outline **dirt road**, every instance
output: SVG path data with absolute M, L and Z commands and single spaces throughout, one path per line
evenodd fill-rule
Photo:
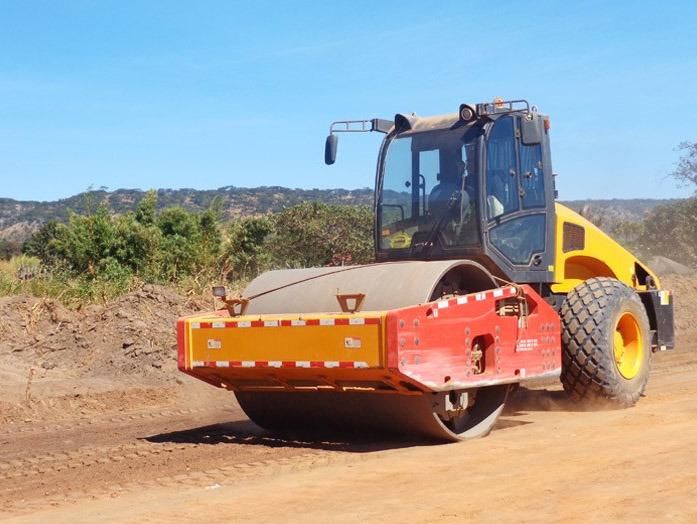
M 687 350 L 657 356 L 648 396 L 630 411 L 575 412 L 557 388 L 521 389 L 492 434 L 485 439 L 452 445 L 427 446 L 390 442 L 309 442 L 274 439 L 249 423 L 229 399 L 229 409 L 220 409 L 221 402 L 200 402 L 188 408 L 149 406 L 138 411 L 73 419 L 50 425 L 31 422 L 4 428 L 0 433 L 0 514 L 9 521 L 24 522 L 381 522 L 545 521 L 557 522 L 645 521 L 697 522 L 697 358 Z

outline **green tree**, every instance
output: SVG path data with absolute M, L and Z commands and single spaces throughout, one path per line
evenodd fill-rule
M 150 192 L 141 199 L 134 211 L 114 216 L 104 202 L 97 206 L 86 206 L 92 210 L 82 214 L 71 212 L 66 223 L 48 223 L 24 244 L 24 251 L 41 259 L 43 263 L 64 275 L 79 279 L 86 287 L 92 282 L 118 283 L 110 289 L 128 289 L 132 276 L 147 282 L 182 282 L 191 277 L 196 285 L 223 274 L 246 280 L 271 267 L 299 267 L 366 263 L 373 259 L 372 216 L 369 208 L 321 204 L 316 202 L 299 204 L 274 215 L 244 218 L 233 221 L 223 233 L 220 226 L 222 211 L 220 202 L 213 199 L 204 212 L 194 212 L 178 207 L 168 207 L 158 212 L 157 194 Z
M 697 198 L 691 198 L 666 205 L 656 206 L 649 214 L 643 222 L 643 231 L 639 238 L 640 250 L 651 255 L 658 255 L 667 256 L 692 267 L 697 267 Z
M 333 265 L 358 264 L 369 262 L 373 259 L 372 216 L 370 208 L 363 206 L 351 206 L 329 205 L 316 202 L 306 202 L 284 210 L 273 216 L 274 234 L 268 238 L 267 243 L 275 264 L 289 267 L 303 267 Z
M 201 235 L 200 248 L 200 258 L 199 263 L 203 268 L 214 266 L 222 252 L 222 237 L 219 225 L 220 221 L 220 211 L 211 205 L 208 209 L 201 213 L 198 218 Z
M 54 221 L 48 221 L 39 230 L 26 240 L 22 247 L 22 253 L 39 258 L 45 265 L 53 265 L 58 258 L 58 254 L 56 250 L 56 243 L 60 229 L 58 222 Z
M 609 232 L 610 236 L 620 244 L 631 251 L 635 254 L 643 258 L 647 257 L 647 252 L 642 243 L 642 239 L 645 234 L 645 222 L 642 220 L 624 220 L 614 224 Z
M 21 253 L 21 246 L 15 242 L 9 241 L 4 239 L 0 239 L 0 259 L 4 260 L 8 260 L 12 258 L 12 257 Z
M 247 217 L 234 220 L 227 229 L 228 240 L 225 250 L 224 257 L 225 261 L 224 265 L 233 277 L 245 280 L 250 279 L 269 267 L 271 263 L 271 257 L 265 243 L 267 238 L 273 231 L 273 222 L 267 217 Z
M 200 267 L 201 249 L 203 238 L 198 216 L 179 207 L 171 207 L 162 211 L 157 220 L 157 225 L 162 235 L 161 251 L 162 271 L 165 278 L 169 280 L 176 280 L 183 276 L 192 274 Z
M 220 252 L 221 238 L 216 211 L 210 210 L 200 213 L 190 212 L 178 207 L 168 208 L 158 214 L 156 210 L 157 199 L 154 192 L 150 192 L 141 201 L 135 211 L 118 216 L 111 215 L 103 203 L 94 212 L 83 214 L 71 213 L 66 224 L 49 223 L 36 233 L 25 245 L 25 253 L 40 257 L 44 264 L 65 269 L 79 278 L 106 278 L 110 280 L 122 280 L 133 274 L 148 282 L 173 281 L 216 266 Z
M 145 226 L 151 226 L 155 224 L 157 212 L 157 192 L 154 190 L 149 190 L 146 194 L 140 201 L 137 206 L 135 212 L 135 220 L 139 223 Z
M 105 204 L 100 204 L 94 213 L 83 215 L 71 213 L 67 225 L 59 224 L 56 238 L 54 245 L 57 256 L 66 262 L 71 270 L 77 273 L 92 276 L 97 274 L 104 261 L 112 257 L 114 246 L 117 240 L 117 235 L 112 218 Z
M 138 220 L 137 214 L 130 213 L 114 219 L 115 239 L 111 255 L 117 263 L 131 272 L 149 281 L 159 279 L 159 267 L 162 238 L 160 230 L 153 223 L 143 223 Z

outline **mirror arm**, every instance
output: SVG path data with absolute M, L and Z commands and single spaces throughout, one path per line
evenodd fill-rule
M 349 120 L 332 122 L 329 129 L 329 134 L 325 143 L 325 164 L 330 165 L 335 164 L 338 142 L 338 138 L 337 133 L 346 133 L 369 132 L 377 131 L 383 133 L 389 133 L 394 126 L 394 122 L 388 120 L 375 118 L 370 120 Z
M 336 121 L 331 123 L 329 130 L 329 134 L 338 133 L 376 132 L 388 133 L 394 125 L 394 121 L 383 119 L 375 118 L 373 119 Z

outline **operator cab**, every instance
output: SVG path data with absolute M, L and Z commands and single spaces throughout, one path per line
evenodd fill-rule
M 553 275 L 554 229 L 554 192 L 548 134 L 549 122 L 525 101 L 497 101 L 487 104 L 463 105 L 457 113 L 427 118 L 397 115 L 383 142 L 378 162 L 375 201 L 376 225 L 376 257 L 378 261 L 464 259 L 475 260 L 500 277 L 517 282 L 552 282 Z

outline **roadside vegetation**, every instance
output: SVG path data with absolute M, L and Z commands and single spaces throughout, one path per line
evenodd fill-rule
M 643 219 L 634 221 L 621 221 L 613 223 L 604 223 L 603 215 L 590 217 L 594 222 L 639 256 L 645 259 L 655 256 L 667 257 L 693 268 L 697 268 L 697 142 L 693 143 L 683 142 L 678 149 L 683 153 L 674 170 L 669 176 L 675 180 L 679 186 L 694 189 L 693 197 L 656 206 L 648 212 Z
M 0 264 L 0 295 L 24 293 L 55 298 L 72 305 L 106 301 L 146 284 L 171 285 L 188 294 L 202 294 L 214 283 L 225 283 L 233 288 L 242 286 L 259 273 L 270 268 L 288 268 L 315 265 L 338 265 L 369 262 L 372 257 L 372 216 L 368 207 L 331 205 L 315 202 L 302 203 L 275 213 L 223 222 L 219 202 L 214 201 L 204 211 L 192 211 L 176 206 L 158 209 L 156 192 L 149 192 L 140 202 L 135 211 L 117 215 L 111 213 L 104 203 L 91 202 L 82 213 L 71 213 L 65 223 L 47 222 L 23 244 L 21 255 L 12 257 Z

